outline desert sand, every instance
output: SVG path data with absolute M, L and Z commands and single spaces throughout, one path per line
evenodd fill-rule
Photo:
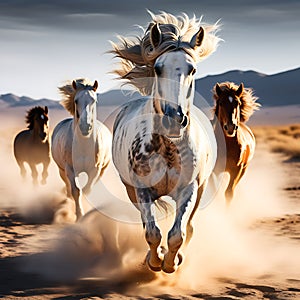
M 95 187 L 86 204 L 86 209 L 91 209 L 80 222 L 74 224 L 74 205 L 62 192 L 63 184 L 59 177 L 55 164 L 51 162 L 47 185 L 33 188 L 29 175 L 25 182 L 21 180 L 18 168 L 12 153 L 12 142 L 16 133 L 24 127 L 23 117 L 25 112 L 24 108 L 1 108 L 0 126 L 0 297 L 7 299 L 100 299 L 290 299 L 300 299 L 300 161 L 281 153 L 273 153 L 261 134 L 258 140 L 255 156 L 245 176 L 238 187 L 233 203 L 229 209 L 224 208 L 223 186 L 212 202 L 205 208 L 199 210 L 195 217 L 195 231 L 192 241 L 184 252 L 185 260 L 176 273 L 170 275 L 150 272 L 144 263 L 147 248 L 137 211 L 129 202 L 123 187 L 111 165 L 102 182 Z M 61 119 L 68 115 L 63 111 L 50 111 L 51 129 Z M 261 112 L 256 124 L 273 125 L 271 115 Z M 168 221 L 161 221 L 161 227 L 168 227 Z M 300 123 L 300 118 L 293 118 L 292 123 Z M 287 116 L 284 123 L 282 118 L 280 123 L 289 124 Z M 266 114 L 270 118 L 263 123 Z

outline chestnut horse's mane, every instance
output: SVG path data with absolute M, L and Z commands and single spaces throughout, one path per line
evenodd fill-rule
M 27 114 L 25 118 L 25 122 L 28 124 L 27 128 L 31 130 L 34 128 L 34 120 L 36 115 L 42 115 L 46 112 L 44 108 L 40 106 L 38 106 L 31 108 L 28 112 L 27 110 Z

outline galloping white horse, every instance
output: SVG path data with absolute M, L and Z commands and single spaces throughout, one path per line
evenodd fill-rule
M 96 119 L 96 110 L 97 96 L 96 91 L 99 83 L 96 80 L 93 85 L 85 79 L 78 79 L 59 88 L 63 98 L 62 105 L 70 112 L 73 117 L 62 121 L 55 127 L 52 137 L 52 156 L 58 166 L 60 175 L 66 185 L 68 197 L 72 196 L 76 204 L 76 212 L 77 220 L 84 214 L 82 204 L 82 193 L 88 194 L 92 187 L 101 176 L 111 160 L 111 134 L 106 126 Z M 87 175 L 88 177 L 83 187 L 79 181 L 79 177 L 82 173 Z
M 158 15 L 151 15 L 153 19 L 143 37 L 137 40 L 124 39 L 121 45 L 112 44 L 114 48 L 113 53 L 122 60 L 122 66 L 116 73 L 139 89 L 139 91 L 152 96 L 125 104 L 114 122 L 112 153 L 114 163 L 127 190 L 129 197 L 140 211 L 143 224 L 146 230 L 145 236 L 150 248 L 146 260 L 149 267 L 154 271 L 174 272 L 182 260 L 182 255 L 178 252 L 184 240 L 189 241 L 193 233 L 192 218 L 198 206 L 208 178 L 213 168 L 216 158 L 213 152 L 214 137 L 212 129 L 199 121 L 193 112 L 194 84 L 194 77 L 196 70 L 196 63 L 207 56 L 215 50 L 219 40 L 214 34 L 217 26 L 200 25 L 200 20 L 190 19 L 185 15 L 178 18 L 166 13 Z M 168 250 L 159 247 L 162 237 L 152 205 L 163 196 L 171 196 L 176 204 L 176 212 L 174 224 L 168 234 Z

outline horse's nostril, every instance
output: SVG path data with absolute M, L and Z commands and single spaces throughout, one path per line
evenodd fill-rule
M 224 128 L 227 132 L 228 128 L 228 127 L 226 123 L 224 126 Z
M 238 125 L 235 125 L 235 130 L 239 129 L 238 128 Z
M 187 116 L 183 116 L 183 121 L 182 119 L 181 125 L 184 127 L 186 127 L 188 123 L 188 117 Z
M 165 115 L 166 116 L 163 116 L 162 122 L 163 126 L 167 129 L 171 126 L 170 125 L 169 117 Z

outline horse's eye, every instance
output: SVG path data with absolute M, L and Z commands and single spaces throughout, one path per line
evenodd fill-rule
M 154 66 L 154 70 L 157 76 L 160 76 L 162 73 L 162 65 L 158 64 Z
M 44 115 L 42 115 L 40 116 L 43 121 L 45 117 L 44 116 Z

